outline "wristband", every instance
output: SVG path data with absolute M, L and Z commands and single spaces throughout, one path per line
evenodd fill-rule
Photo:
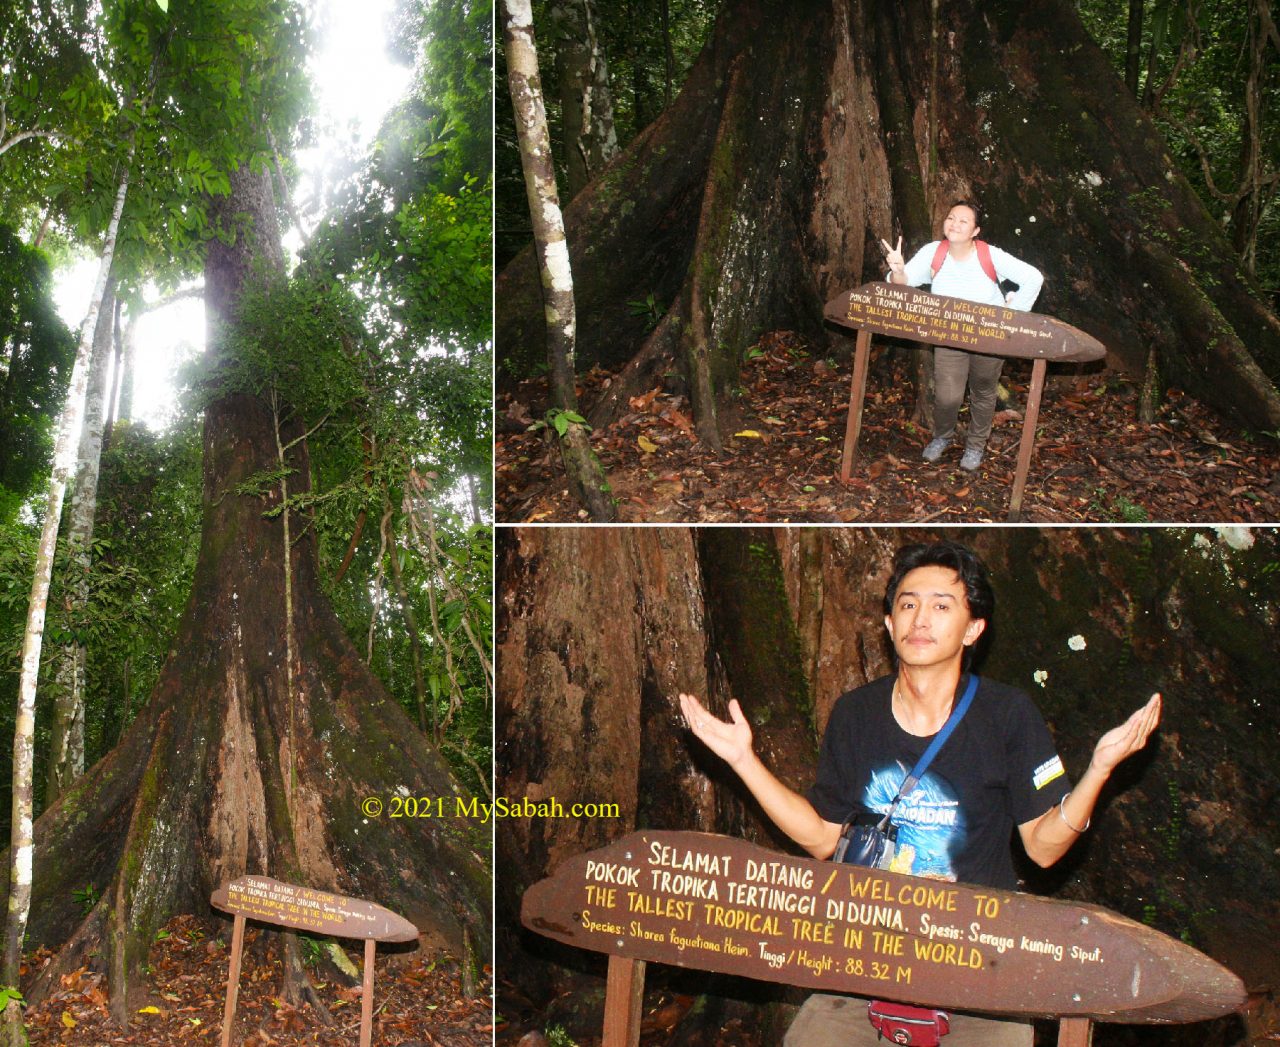
M 1067 818 L 1065 814 L 1065 806 L 1066 800 L 1071 796 L 1070 790 L 1061 800 L 1058 808 L 1060 816 L 1064 824 L 1075 833 L 1079 835 L 1087 831 L 1091 824 L 1091 818 L 1087 818 L 1083 828 L 1078 828 L 1071 823 Z

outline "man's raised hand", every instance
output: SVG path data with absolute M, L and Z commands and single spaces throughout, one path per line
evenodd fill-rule
M 752 750 L 752 731 L 736 699 L 729 701 L 730 722 L 725 722 L 710 714 L 697 698 L 682 692 L 679 696 L 682 712 L 689 727 L 696 737 L 714 753 L 735 768 Z
M 1145 746 L 1149 737 L 1159 722 L 1162 704 L 1161 694 L 1155 693 L 1145 705 L 1136 711 L 1122 724 L 1104 734 L 1097 744 L 1091 762 L 1095 769 L 1107 775 L 1122 761 Z

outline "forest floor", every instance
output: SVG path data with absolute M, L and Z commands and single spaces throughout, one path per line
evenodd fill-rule
M 849 398 L 850 366 L 809 354 L 794 336 L 784 332 L 763 338 L 744 366 L 730 436 L 721 455 L 706 449 L 695 437 L 687 398 L 657 386 L 630 401 L 630 410 L 606 429 L 592 434 L 593 446 L 608 474 L 620 522 L 1001 522 L 1007 519 L 1030 371 L 1029 361 L 1007 361 L 1002 381 L 1011 393 L 1011 408 L 998 410 L 985 461 L 974 475 L 960 470 L 958 444 L 931 466 L 919 458 L 929 434 L 910 421 L 914 394 L 904 353 L 872 360 L 857 460 L 848 486 L 838 478 Z M 1154 424 L 1137 423 L 1138 386 L 1124 376 L 1106 371 L 1066 376 L 1050 374 L 1041 406 L 1035 450 L 1023 500 L 1024 522 L 1263 522 L 1280 520 L 1280 441 L 1234 428 L 1198 401 L 1171 389 Z M 545 379 L 532 379 L 497 398 L 499 433 L 495 448 L 497 518 L 503 522 L 580 522 L 586 515 L 568 492 L 556 445 L 545 427 L 529 430 L 535 406 L 549 402 Z M 614 376 L 597 368 L 580 379 L 581 411 L 587 414 Z
M 229 965 L 229 924 L 180 915 L 171 921 L 151 949 L 146 1002 L 136 1004 L 127 1030 L 122 1030 L 110 1020 L 104 977 L 83 968 L 63 977 L 61 987 L 25 1016 L 31 1045 L 143 1045 L 147 1047 L 220 1042 Z M 493 1020 L 487 980 L 470 996 L 464 995 L 456 965 L 431 963 L 417 953 L 401 957 L 380 950 L 375 964 L 373 1042 L 388 1047 L 479 1047 L 493 1043 Z M 252 926 L 246 931 L 233 1043 L 245 1047 L 339 1047 L 358 1043 L 361 1011 L 361 986 L 347 988 L 333 983 L 316 986 L 334 1021 L 324 1025 L 310 1007 L 295 1008 L 280 1000 L 281 967 L 274 934 L 263 944 Z M 27 962 L 36 969 L 50 954 L 41 951 Z M 350 954 L 358 970 L 362 962 L 362 949 Z

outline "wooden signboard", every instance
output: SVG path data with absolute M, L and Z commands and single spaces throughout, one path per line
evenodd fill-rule
M 841 472 L 842 481 L 848 482 L 856 455 L 864 399 L 871 333 L 992 355 L 1033 360 L 1032 377 L 1024 419 L 1010 507 L 1010 520 L 1020 517 L 1022 498 L 1033 449 L 1035 432 L 1048 361 L 1079 363 L 1103 358 L 1106 347 L 1079 329 L 1051 317 L 937 295 L 901 285 L 875 281 L 839 296 L 825 306 L 824 318 L 837 325 L 858 330 Z
M 403 917 L 375 903 L 281 882 L 264 876 L 251 875 L 242 877 L 216 890 L 210 900 L 213 906 L 234 915 L 232 948 L 221 1047 L 229 1047 L 237 1000 L 241 959 L 246 919 L 253 919 L 318 935 L 365 939 L 360 1047 L 369 1047 L 371 1042 L 374 969 L 376 942 L 406 942 L 418 939 L 418 929 Z
M 623 971 L 639 971 L 649 961 L 930 1006 L 1017 1015 L 1065 1018 L 1062 1035 L 1076 1035 L 1094 1019 L 1131 1023 L 1190 1022 L 1228 1014 L 1245 1000 L 1243 985 L 1230 971 L 1183 943 L 1103 908 L 785 855 L 740 840 L 702 833 L 652 831 L 632 834 L 607 847 L 569 860 L 523 895 L 522 922 L 532 930 L 564 943 L 611 954 L 611 977 L 623 984 Z

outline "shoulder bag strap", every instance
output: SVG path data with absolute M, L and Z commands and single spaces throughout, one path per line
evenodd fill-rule
M 979 684 L 979 677 L 975 674 L 970 674 L 968 684 L 961 698 L 942 728 L 936 735 L 903 782 L 888 811 L 882 820 L 881 825 L 886 825 L 899 802 L 914 789 L 924 775 L 928 767 L 966 713 L 971 705 Z

